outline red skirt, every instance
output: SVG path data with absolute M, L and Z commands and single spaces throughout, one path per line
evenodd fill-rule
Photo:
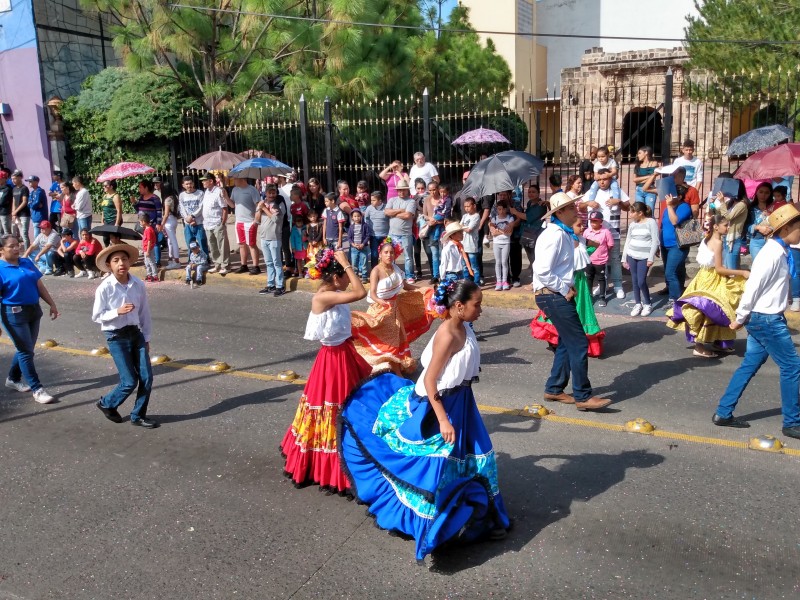
M 298 485 L 312 483 L 342 492 L 349 488 L 349 483 L 339 464 L 337 436 L 337 422 L 339 413 L 346 398 L 357 385 L 370 375 L 371 367 L 356 351 L 351 339 L 338 346 L 322 346 L 314 362 L 298 406 L 295 417 L 281 444 L 281 450 L 286 459 L 284 473 Z
M 555 327 L 547 318 L 541 308 L 530 324 L 530 328 L 532 337 L 542 340 L 554 346 L 558 346 L 559 338 L 558 333 Z M 596 358 L 602 356 L 603 350 L 603 340 L 606 332 L 602 330 L 594 334 L 586 334 L 588 342 L 588 356 Z

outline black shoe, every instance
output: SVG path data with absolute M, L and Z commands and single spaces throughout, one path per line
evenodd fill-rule
M 658 295 L 668 295 L 669 293 L 669 289 L 670 288 L 666 287 L 665 288 L 655 293 Z
M 262 289 L 257 292 L 261 295 L 266 295 L 272 293 L 276 290 L 275 286 L 270 286 Z
M 116 409 L 108 408 L 102 406 L 101 401 L 97 401 L 96 404 L 97 408 L 104 414 L 107 419 L 115 423 L 122 423 L 123 419 Z
M 191 280 L 188 276 L 185 280 L 185 284 L 190 285 L 191 281 Z
M 66 273 L 64 270 L 60 270 L 60 269 L 53 272 L 53 276 L 56 277 L 64 276 Z
M 598 307 L 606 307 L 607 305 L 607 304 L 606 300 L 602 299 L 599 299 L 597 303 Z
M 286 292 L 285 288 L 281 287 L 282 288 L 277 288 L 274 292 L 274 297 L 279 297 L 285 294 Z
M 800 426 L 795 426 L 793 427 L 784 427 L 782 430 L 783 435 L 791 438 L 800 439 Z
M 75 277 L 75 273 L 73 272 L 67 272 L 67 276 L 70 278 L 74 278 Z
M 148 429 L 153 429 L 159 427 L 159 423 L 151 419 L 145 418 L 139 418 L 141 419 L 131 420 L 131 425 L 136 426 L 142 427 Z
M 197 286 L 203 286 L 204 284 L 205 283 L 201 280 L 199 280 L 195 282 L 196 287 Z
M 252 275 L 258 275 L 262 273 L 260 267 L 249 268 L 249 274 Z
M 233 272 L 236 273 L 241 274 L 249 272 L 248 271 L 248 267 L 245 265 L 241 265 L 238 269 Z
M 741 428 L 749 428 L 750 424 L 746 422 L 732 416 L 727 418 L 723 418 L 715 413 L 712 418 L 713 424 L 724 427 Z M 798 437 L 800 437 L 800 428 L 796 428 L 798 429 Z

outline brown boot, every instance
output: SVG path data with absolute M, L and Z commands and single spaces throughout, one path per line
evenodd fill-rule
M 582 402 L 575 402 L 576 408 L 580 411 L 587 411 L 598 410 L 606 407 L 612 403 L 611 399 L 608 399 L 596 397 L 592 397 Z
M 551 401 L 555 401 L 560 402 L 566 404 L 575 404 L 574 398 L 570 395 L 563 392 L 559 394 L 555 394 L 543 393 L 544 400 Z

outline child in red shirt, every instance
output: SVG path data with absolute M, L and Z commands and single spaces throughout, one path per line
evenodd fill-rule
M 81 232 L 81 238 L 75 251 L 73 261 L 78 270 L 77 277 L 81 277 L 88 274 L 88 279 L 93 279 L 100 276 L 95 261 L 95 257 L 102 249 L 99 241 L 93 237 L 89 230 L 83 229 Z
M 158 282 L 158 272 L 154 258 L 154 249 L 157 242 L 157 234 L 151 222 L 150 217 L 147 213 L 139 212 L 139 222 L 143 229 L 142 248 L 144 259 L 146 275 L 145 282 Z

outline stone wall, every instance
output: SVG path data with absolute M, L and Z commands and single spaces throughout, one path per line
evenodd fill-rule
M 85 11 L 80 8 L 78 0 L 33 0 L 45 99 L 48 100 L 54 96 L 64 99 L 79 92 L 81 83 L 89 76 L 98 72 L 107 66 L 114 66 L 118 64 L 110 39 L 110 27 L 107 21 L 101 22 L 99 16 Z

